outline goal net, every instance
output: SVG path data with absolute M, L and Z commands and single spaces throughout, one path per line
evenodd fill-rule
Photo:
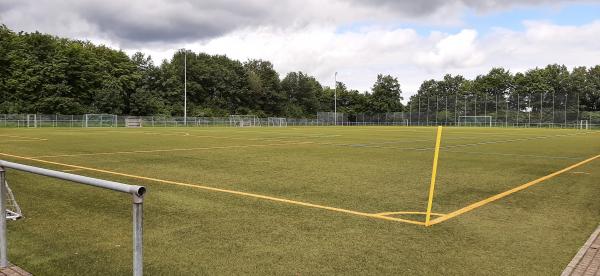
M 230 123 L 230 126 L 235 127 L 251 127 L 260 126 L 260 121 L 257 116 L 253 115 L 230 115 L 229 119 Z
M 83 126 L 86 127 L 117 127 L 117 115 L 111 114 L 86 114 L 84 115 L 84 119 Z
M 16 200 L 15 199 L 14 195 L 7 182 L 6 180 L 4 184 L 5 185 L 6 193 L 6 209 L 5 216 L 6 214 L 6 219 L 15 220 L 16 220 L 22 217 L 22 212 Z
M 286 118 L 274 117 L 268 117 L 268 126 L 271 127 L 287 127 L 287 122 Z
M 460 116 L 458 122 L 458 126 L 492 126 L 492 116 Z

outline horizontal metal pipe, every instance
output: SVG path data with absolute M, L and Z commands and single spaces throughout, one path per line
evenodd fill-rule
M 40 168 L 16 163 L 0 160 L 0 167 L 4 167 L 27 172 L 59 179 L 75 182 L 88 185 L 125 193 L 134 195 L 138 197 L 142 197 L 146 191 L 146 188 L 142 186 L 130 185 L 83 176 L 63 172 Z

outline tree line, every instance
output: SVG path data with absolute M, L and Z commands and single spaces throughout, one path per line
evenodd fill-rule
M 261 116 L 312 117 L 318 112 L 334 111 L 334 89 L 319 83 L 314 77 L 302 72 L 291 72 L 282 77 L 275 71 L 272 63 L 264 60 L 250 60 L 242 62 L 220 55 L 179 51 L 159 65 L 155 65 L 150 57 L 139 52 L 129 56 L 122 51 L 84 41 L 63 38 L 40 33 L 14 32 L 0 24 L 0 113 L 76 114 L 93 113 L 106 113 L 124 115 L 158 115 L 183 116 L 184 62 L 187 68 L 188 116 L 225 116 L 231 114 L 252 114 Z M 583 110 L 600 110 L 600 66 L 590 68 L 578 67 L 569 72 L 563 65 L 550 65 L 545 68 L 538 68 L 514 74 L 502 68 L 494 68 L 488 73 L 469 80 L 459 75 L 455 76 L 447 75 L 441 80 L 428 80 L 423 82 L 417 94 L 408 100 L 410 105 L 419 97 L 426 96 L 460 95 L 509 98 L 515 94 L 533 94 L 541 92 L 580 93 L 579 104 Z M 378 113 L 399 112 L 408 109 L 402 103 L 402 92 L 398 79 L 392 76 L 380 74 L 370 90 L 362 92 L 349 88 L 342 82 L 336 82 L 338 112 L 351 113 Z
M 475 107 L 469 106 L 470 110 L 478 107 L 483 110 L 485 104 L 491 107 L 495 104 L 499 104 L 502 109 L 506 106 L 508 110 L 528 110 L 534 112 L 549 106 L 555 106 L 567 107 L 581 111 L 600 111 L 600 64 L 590 68 L 582 67 L 576 67 L 569 71 L 565 65 L 552 64 L 542 68 L 536 68 L 514 74 L 503 68 L 492 68 L 487 74 L 479 75 L 472 80 L 467 79 L 460 75 L 453 76 L 449 74 L 445 75 L 441 80 L 427 80 L 422 83 L 417 93 L 410 98 L 409 103 L 418 106 L 420 99 L 451 99 L 453 105 L 461 106 L 466 103 L 470 105 L 477 103 Z

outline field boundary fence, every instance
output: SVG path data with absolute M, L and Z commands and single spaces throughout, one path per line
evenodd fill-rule
M 311 118 L 285 118 L 288 127 L 299 126 L 421 126 L 502 127 L 527 128 L 579 128 L 600 129 L 600 112 L 581 112 L 581 117 L 561 122 L 543 121 L 527 121 L 505 120 L 499 119 L 493 115 L 484 115 L 492 119 L 478 120 L 470 122 L 465 122 L 462 115 L 458 117 L 457 121 L 452 120 L 427 120 L 423 118 L 417 119 L 418 115 L 407 112 L 395 112 L 393 116 L 386 114 L 344 114 L 336 121 Z M 87 126 L 108 128 L 115 127 L 128 127 L 128 121 L 132 118 L 139 120 L 140 127 L 240 127 L 231 124 L 229 117 L 187 117 L 187 126 L 183 117 L 170 116 L 117 116 L 116 124 L 99 121 L 86 120 L 84 115 L 36 114 L 0 114 L 0 128 L 83 128 Z M 259 118 L 260 123 L 254 127 L 269 127 L 268 118 Z M 528 119 L 531 115 L 524 111 L 520 116 Z

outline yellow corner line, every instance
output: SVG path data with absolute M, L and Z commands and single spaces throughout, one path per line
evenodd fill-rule
M 446 215 L 435 219 L 430 222 L 430 226 L 447 220 L 465 213 L 497 200 L 505 197 L 509 195 L 520 191 L 544 181 L 559 175 L 580 166 L 590 162 L 600 157 L 600 154 L 592 157 L 555 172 L 511 189 L 493 196 L 477 202 L 457 210 Z
M 436 178 L 440 146 L 441 144 L 442 126 L 438 126 L 437 129 L 435 148 L 433 162 L 429 193 L 428 198 L 427 210 L 425 216 L 425 226 L 429 226 L 432 209 L 432 205 L 433 201 Z
M 395 215 L 425 215 L 426 213 L 427 212 L 417 211 L 399 211 L 395 212 L 385 212 L 377 213 L 376 215 L 386 216 Z M 438 213 L 433 213 L 432 211 L 431 215 L 436 216 L 443 216 L 446 214 Z
M 424 223 L 416 221 L 404 219 L 383 216 L 376 214 L 362 212 L 339 208 L 292 200 L 257 194 L 213 187 L 186 183 L 174 181 L 134 175 L 122 173 L 106 170 L 93 168 L 50 161 L 33 158 L 14 155 L 4 153 L 0 153 L 0 155 L 20 159 L 62 166 L 79 169 L 115 175 L 131 178 L 169 184 L 206 190 L 226 193 L 250 197 L 296 205 L 321 209 L 338 212 L 356 215 L 359 216 L 368 217 L 391 221 L 401 222 L 418 225 L 424 225 Z

